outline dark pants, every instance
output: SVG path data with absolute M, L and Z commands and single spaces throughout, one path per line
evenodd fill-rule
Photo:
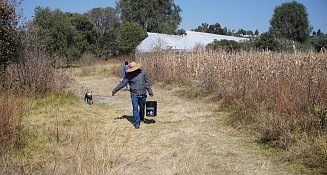
M 146 95 L 142 96 L 138 96 L 132 95 L 131 97 L 133 109 L 134 125 L 135 126 L 140 126 L 140 124 L 141 120 L 144 120 L 145 107 L 146 101 Z

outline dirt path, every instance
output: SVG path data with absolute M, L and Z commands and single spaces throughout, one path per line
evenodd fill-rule
M 82 92 L 86 89 L 92 90 L 94 95 L 94 105 L 87 108 L 101 107 L 105 112 L 87 120 L 98 129 L 97 135 L 103 138 L 109 137 L 107 133 L 112 133 L 113 128 L 116 128 L 115 140 L 123 145 L 123 150 L 119 153 L 120 161 L 114 163 L 122 167 L 117 174 L 192 174 L 247 174 L 251 175 L 256 174 L 291 174 L 284 169 L 286 168 L 278 165 L 259 152 L 253 138 L 248 138 L 224 124 L 222 120 L 224 113 L 213 113 L 215 106 L 202 101 L 189 101 L 177 96 L 174 89 L 161 88 L 153 85 L 154 97 L 147 100 L 158 100 L 158 117 L 147 118 L 150 124 L 141 124 L 140 129 L 136 130 L 131 123 L 132 117 L 132 109 L 130 97 L 128 91 L 120 91 L 113 97 L 111 97 L 111 91 L 119 83 L 119 78 L 111 76 L 110 77 L 98 76 L 88 76 L 86 77 L 76 77 L 75 89 L 77 94 L 82 96 Z

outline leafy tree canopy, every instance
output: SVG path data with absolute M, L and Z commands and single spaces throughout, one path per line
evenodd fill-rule
M 35 12 L 34 25 L 37 25 L 40 29 L 40 37 L 50 54 L 59 56 L 67 58 L 68 65 L 72 61 L 78 59 L 82 54 L 86 52 L 90 52 L 95 53 L 97 39 L 98 41 L 99 32 L 91 20 L 87 16 L 75 13 L 64 13 L 59 10 L 53 10 L 46 8 L 36 7 Z
M 119 17 L 115 9 L 110 7 L 106 7 L 108 8 L 95 8 L 89 11 L 87 14 L 91 19 L 93 21 L 97 28 L 99 28 L 100 32 L 102 36 L 106 33 L 113 31 L 118 25 L 119 27 Z
M 97 45 L 99 53 L 99 56 L 106 55 L 115 52 L 117 45 L 116 41 L 117 35 L 117 31 L 120 24 L 119 21 L 119 17 L 116 10 L 110 7 L 106 7 L 108 8 L 95 8 L 89 11 L 86 15 L 90 17 L 90 18 L 93 22 L 100 32 L 99 41 L 98 39 Z
M 147 33 L 146 32 L 141 25 L 136 23 L 130 22 L 124 22 L 120 27 L 118 33 L 118 47 L 119 55 L 126 55 L 130 54 L 134 51 L 136 47 L 141 41 L 147 37 Z
M 325 49 L 326 52 L 327 46 L 327 35 L 323 34 L 318 35 L 314 36 L 310 39 L 312 44 L 316 51 L 320 52 L 323 49 Z
M 19 51 L 20 45 L 20 33 L 17 26 L 19 17 L 17 13 L 16 12 L 17 2 L 14 0 L 4 0 L 0 1 L 0 73 L 2 74 L 5 70 L 9 63 L 9 62 L 14 61 L 18 58 Z
M 275 8 L 274 13 L 270 21 L 271 26 L 269 30 L 269 32 L 273 34 L 275 37 L 280 38 L 284 38 L 289 39 L 303 43 L 307 41 L 308 41 L 310 30 L 307 11 L 304 5 L 295 1 L 287 3 L 285 3 Z
M 161 0 L 157 1 L 158 0 L 139 0 L 135 1 L 129 0 L 119 0 L 117 3 L 117 8 L 120 13 L 123 22 L 132 22 L 140 24 L 147 32 L 151 32 L 164 33 L 171 34 L 175 32 L 182 19 L 180 15 L 181 11 L 182 11 L 180 7 L 174 3 L 174 0 L 164 0 L 166 1 Z
M 195 30 L 194 28 L 194 31 L 201 32 L 209 33 L 218 34 L 224 35 L 227 34 L 227 28 L 225 29 L 223 29 L 219 23 L 217 23 L 210 25 L 207 23 L 202 23 L 200 27 L 199 25 Z
M 220 49 L 224 50 L 228 52 L 236 52 L 241 50 L 241 45 L 242 47 L 241 43 L 235 42 L 237 41 L 229 40 L 221 40 L 219 41 L 215 41 L 211 43 L 210 43 L 205 47 L 208 49 L 214 50 L 218 50 Z

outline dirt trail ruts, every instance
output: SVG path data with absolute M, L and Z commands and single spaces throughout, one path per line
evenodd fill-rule
M 176 93 L 176 88 L 161 88 L 156 85 L 152 86 L 154 93 L 154 97 L 148 98 L 148 100 L 158 100 L 158 116 L 151 118 L 147 117 L 149 124 L 141 124 L 140 129 L 135 130 L 132 123 L 132 107 L 129 91 L 120 91 L 112 98 L 111 93 L 112 89 L 120 82 L 118 77 L 111 76 L 105 77 L 89 76 L 87 77 L 76 77 L 75 89 L 83 89 L 75 92 L 82 96 L 82 92 L 86 89 L 92 90 L 94 97 L 94 105 L 98 105 L 104 108 L 109 109 L 101 126 L 105 130 L 111 130 L 109 128 L 120 127 L 119 134 L 121 138 L 129 137 L 126 148 L 122 154 L 126 161 L 124 167 L 123 174 L 188 174 L 243 174 L 241 175 L 265 174 L 269 175 L 276 174 L 291 174 L 285 167 L 263 155 L 254 139 L 246 136 L 226 125 L 223 121 L 225 113 L 213 113 L 216 106 L 213 104 L 198 100 L 188 100 L 178 96 Z

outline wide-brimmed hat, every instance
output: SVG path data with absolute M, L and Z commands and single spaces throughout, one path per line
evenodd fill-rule
M 127 69 L 126 72 L 132 72 L 141 68 L 141 64 L 137 64 L 136 62 L 130 62 L 129 65 L 130 68 Z

